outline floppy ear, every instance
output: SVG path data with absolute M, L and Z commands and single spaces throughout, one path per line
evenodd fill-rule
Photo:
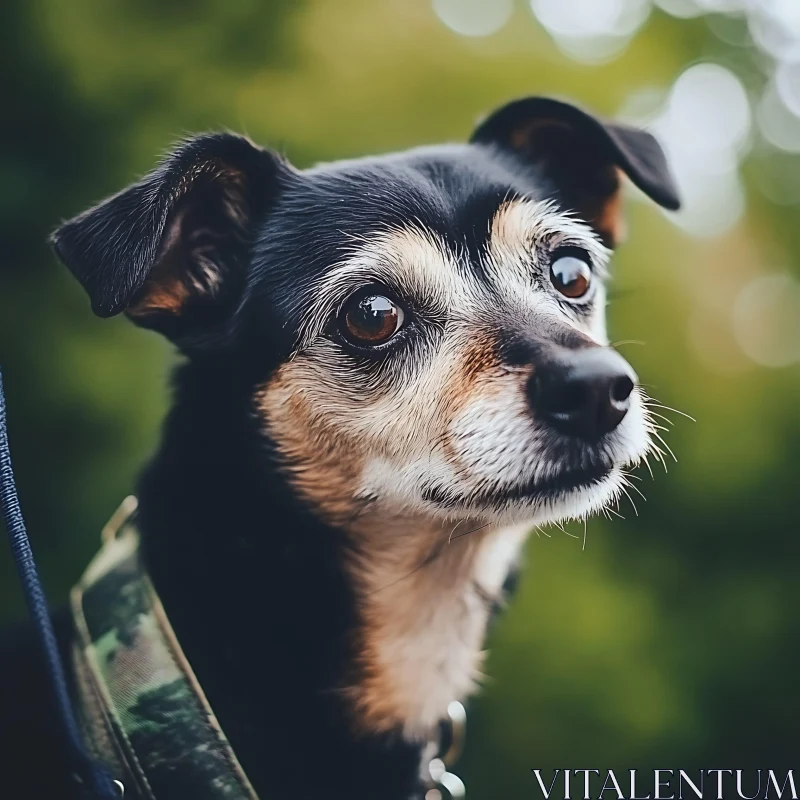
M 277 156 L 234 134 L 205 134 L 183 141 L 157 168 L 136 183 L 59 227 L 50 238 L 57 255 L 84 286 L 95 313 L 106 318 L 124 311 L 138 324 L 155 329 L 178 341 L 205 335 L 234 309 L 243 289 L 253 226 L 277 194 L 279 171 L 286 166 Z
M 476 128 L 470 142 L 497 147 L 516 155 L 547 180 L 558 201 L 567 208 L 575 211 L 595 228 L 607 245 L 612 246 L 622 237 L 623 224 L 620 206 L 620 172 L 625 173 L 635 185 L 662 207 L 674 210 L 681 206 L 677 190 L 663 151 L 654 137 L 640 129 L 599 120 L 573 105 L 547 98 L 531 97 L 512 102 L 495 111 Z

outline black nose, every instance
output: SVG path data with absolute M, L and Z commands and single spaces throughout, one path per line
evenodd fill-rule
M 528 388 L 529 401 L 537 417 L 545 420 L 558 430 L 566 434 L 587 439 L 596 439 L 616 428 L 625 416 L 630 406 L 630 397 L 637 379 L 632 369 L 620 355 L 609 348 L 591 347 L 579 349 L 559 348 L 547 361 L 535 367 Z

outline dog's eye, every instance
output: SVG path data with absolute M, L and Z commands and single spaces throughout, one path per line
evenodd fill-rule
M 589 254 L 579 248 L 564 248 L 555 252 L 551 261 L 550 274 L 551 282 L 558 292 L 570 299 L 577 299 L 586 295 L 590 288 L 592 277 L 591 263 Z
M 390 340 L 401 329 L 404 319 L 404 312 L 397 302 L 384 294 L 380 293 L 374 288 L 358 292 L 346 301 L 340 314 L 340 327 L 344 336 L 353 343 L 362 346 L 377 346 Z

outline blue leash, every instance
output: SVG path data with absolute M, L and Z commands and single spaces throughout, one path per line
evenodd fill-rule
M 67 746 L 77 774 L 92 796 L 98 800 L 118 800 L 120 793 L 106 768 L 90 756 L 84 744 L 72 705 L 49 611 L 32 552 L 19 502 L 12 469 L 7 427 L 5 397 L 3 391 L 2 373 L 0 370 L 0 503 L 16 567 L 30 615 L 40 643 Z

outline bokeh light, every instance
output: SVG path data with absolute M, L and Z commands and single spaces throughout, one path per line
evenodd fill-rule
M 733 308 L 733 324 L 736 338 L 743 352 L 757 364 L 768 367 L 783 367 L 800 363 L 800 281 L 788 274 L 780 273 L 761 276 L 748 283 L 740 292 Z
M 758 154 L 755 163 L 763 169 L 753 183 L 771 201 L 783 205 L 800 203 L 800 197 L 793 187 L 794 163 L 781 172 L 769 152 L 800 153 L 800 0 L 528 0 L 532 15 L 564 55 L 581 64 L 604 64 L 619 58 L 640 30 L 646 29 L 654 11 L 685 20 L 703 17 L 717 39 L 738 49 L 737 70 L 748 62 L 751 66 L 747 88 L 730 64 L 708 62 L 691 65 L 677 76 L 671 87 L 639 88 L 620 105 L 620 115 L 639 124 L 648 124 L 663 141 L 685 199 L 684 211 L 669 218 L 689 234 L 705 238 L 721 236 L 742 218 L 747 200 L 740 176 L 742 162 L 754 147 Z M 513 0 L 432 0 L 437 17 L 452 30 L 469 37 L 488 36 L 503 29 L 513 13 Z M 656 108 L 652 102 L 659 95 L 666 99 Z
M 536 17 L 562 50 L 576 60 L 586 63 L 606 61 L 618 55 L 647 19 L 651 7 L 650 0 L 531 0 L 531 9 Z
M 777 92 L 786 108 L 796 117 L 800 117 L 800 62 L 782 62 L 776 71 L 775 76 L 775 85 Z
M 748 14 L 751 35 L 760 48 L 766 53 L 780 60 L 795 60 L 800 58 L 800 4 L 794 0 L 756 0 L 749 2 L 741 1 L 741 6 Z
M 751 122 L 749 102 L 742 84 L 732 72 L 716 64 L 705 63 L 692 66 L 678 77 L 660 114 L 651 126 L 664 146 L 677 179 L 684 201 L 684 210 L 673 217 L 677 224 L 693 234 L 706 237 L 719 235 L 736 223 L 744 211 L 744 195 L 738 176 L 739 163 L 747 148 Z
M 652 0 L 653 7 L 682 20 L 705 16 L 709 27 L 720 40 L 737 47 L 754 66 L 747 91 L 738 76 L 727 66 L 710 63 L 693 65 L 678 76 L 660 113 L 635 113 L 639 98 L 629 98 L 621 108 L 622 115 L 650 125 L 665 143 L 686 201 L 684 212 L 671 218 L 688 233 L 706 238 L 721 235 L 742 217 L 746 199 L 739 176 L 739 168 L 757 136 L 761 161 L 770 173 L 757 179 L 755 184 L 774 202 L 793 204 L 799 202 L 787 179 L 775 175 L 774 163 L 763 158 L 770 149 L 793 153 L 800 153 L 800 3 L 793 0 Z M 530 0 L 535 17 L 564 52 L 577 61 L 593 63 L 614 60 L 647 21 L 651 10 L 651 0 Z M 755 132 L 751 128 L 751 104 L 759 123 Z
M 683 19 L 687 19 L 701 15 L 703 12 L 694 0 L 654 0 L 655 5 L 675 17 Z
M 771 84 L 764 93 L 759 104 L 758 113 L 758 121 L 761 132 L 766 140 L 775 147 L 790 153 L 800 153 L 800 116 L 795 115 L 787 106 L 783 95 L 775 84 Z
M 433 7 L 440 20 L 448 27 L 455 32 L 465 36 L 476 37 L 487 36 L 500 30 L 508 21 L 513 11 L 513 0 L 493 0 L 489 2 L 482 0 L 433 0 Z

